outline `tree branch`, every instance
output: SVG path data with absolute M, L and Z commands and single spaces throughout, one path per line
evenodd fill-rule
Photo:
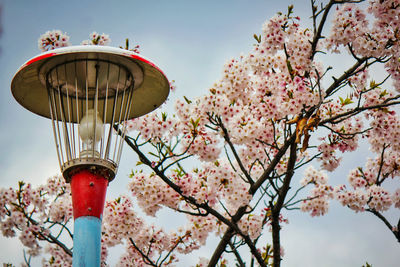
M 396 226 L 395 230 L 394 228 L 386 218 L 379 212 L 374 209 L 371 209 L 369 208 L 365 210 L 373 214 L 379 218 L 387 227 L 394 235 L 396 238 L 399 243 L 400 241 L 400 232 L 398 228 Z
M 59 239 L 55 237 L 51 234 L 45 235 L 41 232 L 36 232 L 42 239 L 50 243 L 56 244 L 58 246 L 67 254 L 72 257 L 72 250 L 68 248 L 65 244 L 58 240 Z M 26 214 L 24 210 L 23 209 L 23 213 L 25 217 L 28 221 L 34 225 L 39 225 L 39 223 Z
M 296 133 L 293 133 L 285 142 L 275 155 L 275 156 L 271 162 L 268 167 L 264 172 L 250 188 L 249 192 L 253 195 L 255 194 L 255 193 L 259 188 L 268 178 L 271 173 L 284 155 L 291 144 L 293 144 L 296 138 Z
M 326 123 L 332 123 L 330 124 L 338 123 L 355 115 L 367 110 L 371 110 L 381 108 L 387 107 L 395 105 L 400 104 L 400 101 L 393 101 L 391 102 L 386 102 L 381 104 L 364 107 L 357 107 L 353 109 L 348 111 L 329 118 L 321 121 L 318 125 L 322 125 Z M 400 98 L 400 95 L 396 97 L 396 98 Z M 338 121 L 336 120 L 341 119 Z
M 135 243 L 132 238 L 129 238 L 130 241 L 132 245 L 133 245 L 137 252 L 139 252 L 143 259 L 145 263 L 151 266 L 158 267 L 148 256 L 149 255 L 144 254 L 141 250 L 142 249 L 139 249 Z
M 331 8 L 335 3 L 335 1 L 330 1 L 324 8 L 324 12 L 322 16 L 321 20 L 314 36 L 313 40 L 311 44 L 311 53 L 310 58 L 311 62 L 313 60 L 316 53 L 316 49 L 318 42 L 322 35 L 322 31 L 324 27 L 327 17 Z M 313 18 L 316 17 L 313 10 Z M 314 25 L 314 33 L 315 31 L 315 23 Z
M 273 261 L 274 267 L 279 267 L 281 259 L 280 252 L 280 229 L 281 229 L 279 221 L 280 213 L 282 209 L 285 199 L 290 187 L 291 180 L 294 174 L 294 169 L 297 156 L 297 143 L 292 143 L 290 147 L 290 154 L 287 166 L 287 171 L 282 185 L 279 191 L 278 198 L 276 204 L 271 204 L 271 224 L 272 228 L 273 248 Z
M 243 165 L 242 161 L 241 160 L 236 151 L 236 150 L 229 137 L 229 134 L 222 121 L 220 117 L 215 118 L 217 119 L 218 126 L 222 129 L 223 133 L 223 137 L 229 146 L 235 158 L 235 159 L 239 166 L 242 172 L 243 173 L 250 184 L 251 185 L 255 184 L 254 183 L 253 179 L 251 177 L 248 172 Z
M 234 254 L 240 267 L 245 267 L 245 264 L 242 259 L 236 248 L 232 243 L 233 242 L 229 241 L 229 245 L 232 250 L 232 251 Z
M 326 97 L 328 97 L 337 87 L 341 85 L 343 81 L 344 81 L 352 75 L 361 65 L 365 63 L 368 59 L 367 57 L 364 57 L 359 60 L 351 67 L 346 71 L 338 78 L 334 78 L 334 82 L 327 88 L 326 93 Z
M 121 131 L 116 127 L 114 127 L 117 131 L 124 139 L 127 144 L 137 153 L 141 161 L 146 165 L 153 169 L 154 172 L 169 186 L 189 203 L 193 204 L 198 208 L 200 208 L 211 214 L 219 220 L 225 224 L 232 230 L 232 234 L 226 236 L 226 241 L 228 243 L 230 239 L 235 233 L 241 236 L 249 247 L 256 258 L 259 264 L 266 267 L 264 261 L 263 263 L 262 257 L 249 237 L 242 232 L 236 224 L 245 213 L 247 206 L 243 206 L 239 208 L 237 213 L 230 220 L 223 216 L 219 212 L 212 208 L 206 203 L 198 203 L 194 197 L 184 195 L 180 187 L 167 178 L 164 173 L 157 168 L 152 167 L 151 162 L 127 136 L 123 136 Z M 221 250 L 219 255 L 213 260 L 215 261 L 214 265 L 208 265 L 211 266 L 215 266 L 217 263 L 227 244 L 225 242 L 223 248 L 221 244 Z
M 294 132 L 287 141 L 286 140 L 282 147 L 278 151 L 266 170 L 255 183 L 251 186 L 249 190 L 250 194 L 254 195 L 261 186 L 269 177 L 269 176 L 274 170 L 276 166 L 279 162 L 286 152 L 290 145 L 294 143 L 296 136 Z M 224 234 L 216 248 L 209 262 L 209 267 L 213 267 L 217 264 L 220 257 L 224 251 L 230 240 L 234 234 L 233 228 L 229 228 Z M 235 222 L 239 221 L 241 217 L 245 214 L 246 207 L 240 207 L 234 216 L 232 217 L 232 221 Z

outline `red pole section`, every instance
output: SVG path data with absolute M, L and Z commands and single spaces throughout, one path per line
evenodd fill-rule
M 71 180 L 71 184 L 73 211 L 74 220 L 82 216 L 93 216 L 101 219 L 104 207 L 107 187 L 108 185 L 108 180 L 101 175 L 92 172 L 87 169 L 82 169 L 72 175 Z

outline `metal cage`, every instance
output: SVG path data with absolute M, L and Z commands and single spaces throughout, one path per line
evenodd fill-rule
M 154 64 L 132 52 L 117 48 L 93 46 L 78 46 L 58 49 L 46 52 L 30 60 L 19 69 L 12 82 L 12 93 L 19 103 L 33 112 L 51 119 L 60 167 L 66 180 L 69 181 L 73 173 L 83 168 L 89 168 L 100 173 L 110 181 L 115 177 L 120 159 L 126 129 L 123 122 L 151 111 L 163 103 L 169 94 L 169 84 L 167 78 Z

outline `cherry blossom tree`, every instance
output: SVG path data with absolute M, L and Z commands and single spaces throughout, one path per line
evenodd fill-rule
M 223 76 L 204 95 L 192 100 L 185 98 L 176 102 L 173 115 L 160 110 L 128 122 L 129 133 L 125 137 L 126 144 L 139 155 L 139 161 L 132 172 L 127 186 L 131 195 L 107 201 L 103 217 L 102 260 L 105 267 L 109 248 L 118 245 L 125 247 L 118 266 L 166 266 L 179 265 L 179 255 L 190 253 L 204 246 L 209 235 L 214 234 L 221 238 L 212 255 L 199 259 L 197 266 L 228 266 L 226 251 L 232 252 L 237 266 L 281 266 L 284 245 L 280 241 L 280 234 L 292 209 L 300 209 L 314 217 L 327 214 L 330 201 L 335 200 L 356 212 L 367 212 L 374 216 L 400 241 L 400 220 L 392 222 L 384 216 L 386 210 L 400 208 L 400 122 L 396 110 L 400 96 L 400 2 L 396 0 L 372 0 L 361 5 L 362 0 L 332 0 L 321 3 L 311 0 L 312 28 L 303 28 L 299 17 L 294 16 L 293 6 L 289 6 L 287 12 L 278 14 L 265 22 L 261 34 L 254 34 L 255 43 L 248 53 L 228 61 L 223 68 Z M 72 246 L 70 189 L 62 177 L 51 177 L 44 186 L 34 188 L 28 183 L 20 182 L 18 188 L 0 189 L 0 229 L 5 237 L 18 236 L 29 255 L 37 256 L 45 250 L 51 257 L 43 260 L 44 266 L 71 265 Z M 349 170 L 347 180 L 329 182 L 329 174 L 341 164 L 341 153 L 357 153 L 360 143 L 368 144 L 375 157 L 366 159 L 365 166 L 356 166 Z M 137 211 L 137 205 L 147 216 L 156 216 L 161 208 L 186 215 L 186 222 L 171 232 L 165 232 L 160 226 L 149 224 Z M 38 42 L 43 50 L 68 45 L 68 37 L 61 32 L 47 32 Z M 321 60 L 326 55 L 347 57 L 353 61 L 349 66 L 343 64 L 334 71 Z M 95 33 L 84 44 L 101 45 L 109 41 L 108 36 Z M 258 240 L 270 233 L 272 243 L 266 246 Z M 378 67 L 385 76 L 377 77 L 370 71 Z M 247 255 L 238 251 L 247 248 L 252 258 L 246 263 Z M 299 181 L 294 178 L 295 173 L 303 178 Z M 325 29 L 331 19 L 330 29 Z

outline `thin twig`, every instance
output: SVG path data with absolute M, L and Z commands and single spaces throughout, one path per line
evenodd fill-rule
M 232 251 L 233 252 L 240 267 L 245 267 L 245 264 L 242 259 L 240 254 L 238 252 L 236 248 L 232 243 L 233 242 L 229 241 L 229 246 L 231 247 Z
M 398 228 L 397 227 L 393 227 L 387 219 L 379 212 L 374 209 L 367 208 L 366 211 L 370 212 L 379 218 L 387 227 L 395 236 L 398 242 L 400 242 L 400 232 Z
M 136 244 L 135 243 L 132 238 L 129 238 L 130 241 L 132 245 L 133 245 L 137 252 L 139 252 L 141 255 L 146 264 L 156 267 L 159 267 L 147 256 L 149 255 L 144 254 L 142 250 L 138 248 Z
M 227 142 L 233 154 L 238 165 L 242 172 L 245 176 L 250 185 L 253 185 L 254 183 L 253 179 L 251 177 L 245 168 L 238 154 L 237 153 L 235 148 L 230 139 L 228 132 L 223 123 L 220 117 L 217 117 L 218 126 L 222 129 L 223 135 L 224 140 Z

